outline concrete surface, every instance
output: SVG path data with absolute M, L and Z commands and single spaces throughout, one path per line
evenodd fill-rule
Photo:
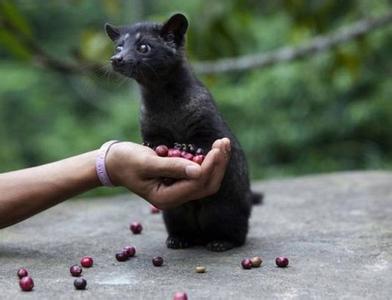
M 0 299 L 171 299 L 176 291 L 186 291 L 191 299 L 392 299 L 392 173 L 382 172 L 356 172 L 304 177 L 294 179 L 256 183 L 253 188 L 266 192 L 265 204 L 254 208 L 247 246 L 224 253 L 212 253 L 200 247 L 186 250 L 168 250 L 164 244 L 166 234 L 160 215 L 151 215 L 147 204 L 143 200 L 125 196 L 108 199 L 97 199 L 69 201 L 17 225 L 0 231 Z M 88 283 L 87 291 L 75 291 L 68 269 L 84 255 L 91 255 L 95 261 L 94 267 L 82 272 Z M 26 293 L 19 290 L 16 272 L 20 266 L 28 268 L 35 282 L 34 292 Z M 117 262 L 114 257 L 115 252 L 129 243 L 137 247 L 137 257 L 123 263 Z M 259 255 L 264 259 L 263 267 L 244 271 L 240 266 L 241 258 Z M 137 237 L 128 230 L 128 223 L 139 219 L 144 227 L 143 233 Z M 275 267 L 274 260 L 277 255 L 287 255 L 291 265 L 285 269 Z M 151 265 L 151 257 L 161 255 L 165 260 L 164 266 L 158 268 Z M 209 272 L 198 275 L 193 269 L 198 265 L 205 265 Z

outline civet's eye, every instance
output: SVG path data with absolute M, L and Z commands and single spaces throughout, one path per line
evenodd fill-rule
M 116 47 L 116 52 L 119 52 L 123 50 L 123 46 L 121 45 L 120 45 Z
M 137 51 L 144 54 L 148 53 L 151 49 L 151 47 L 147 44 L 141 44 L 137 46 Z

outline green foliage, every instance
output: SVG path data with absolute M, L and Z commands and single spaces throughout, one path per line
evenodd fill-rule
M 162 22 L 173 12 L 182 11 L 189 17 L 191 25 L 188 36 L 188 53 L 192 60 L 209 60 L 273 50 L 285 46 L 302 44 L 316 34 L 332 32 L 342 26 L 369 15 L 380 15 L 391 9 L 388 1 L 297 1 L 291 0 L 271 1 L 247 0 L 213 1 L 115 0 L 89 1 L 85 0 L 36 2 L 35 1 L 0 1 L 0 100 L 0 172 L 44 163 L 94 149 L 105 141 L 113 138 L 140 141 L 138 119 L 139 97 L 136 85 L 130 81 L 106 76 L 104 67 L 100 76 L 64 73 L 40 66 L 36 45 L 57 59 L 82 65 L 87 62 L 106 65 L 112 51 L 112 44 L 103 31 L 103 23 L 123 24 L 146 19 Z M 392 35 L 391 25 L 359 39 L 317 56 L 296 62 L 277 65 L 263 70 L 233 74 L 206 76 L 202 79 L 211 90 L 222 112 L 241 142 L 247 154 L 253 178 L 260 178 L 357 169 L 392 168 L 392 107 L 391 103 Z

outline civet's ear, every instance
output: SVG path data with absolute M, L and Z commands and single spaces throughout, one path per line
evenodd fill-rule
M 120 32 L 119 28 L 112 25 L 108 23 L 106 23 L 105 26 L 105 30 L 108 36 L 112 41 L 116 41 L 120 36 Z
M 160 33 L 161 35 L 164 39 L 173 39 L 176 43 L 180 45 L 183 42 L 185 33 L 186 33 L 188 26 L 188 21 L 186 17 L 182 14 L 178 13 L 179 14 L 175 14 L 168 19 L 163 25 Z

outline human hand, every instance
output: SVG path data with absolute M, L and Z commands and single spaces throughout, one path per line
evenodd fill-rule
M 181 158 L 174 158 L 160 157 L 150 148 L 130 142 L 123 142 L 114 144 L 111 148 L 106 159 L 106 167 L 113 184 L 123 186 L 145 199 L 155 206 L 161 209 L 166 209 L 171 208 L 192 200 L 199 199 L 217 192 L 218 191 L 230 158 L 230 140 L 226 138 L 215 140 L 211 150 L 206 156 L 201 166 L 191 161 Z M 176 178 L 177 179 L 172 185 L 168 186 L 162 184 L 162 177 Z

